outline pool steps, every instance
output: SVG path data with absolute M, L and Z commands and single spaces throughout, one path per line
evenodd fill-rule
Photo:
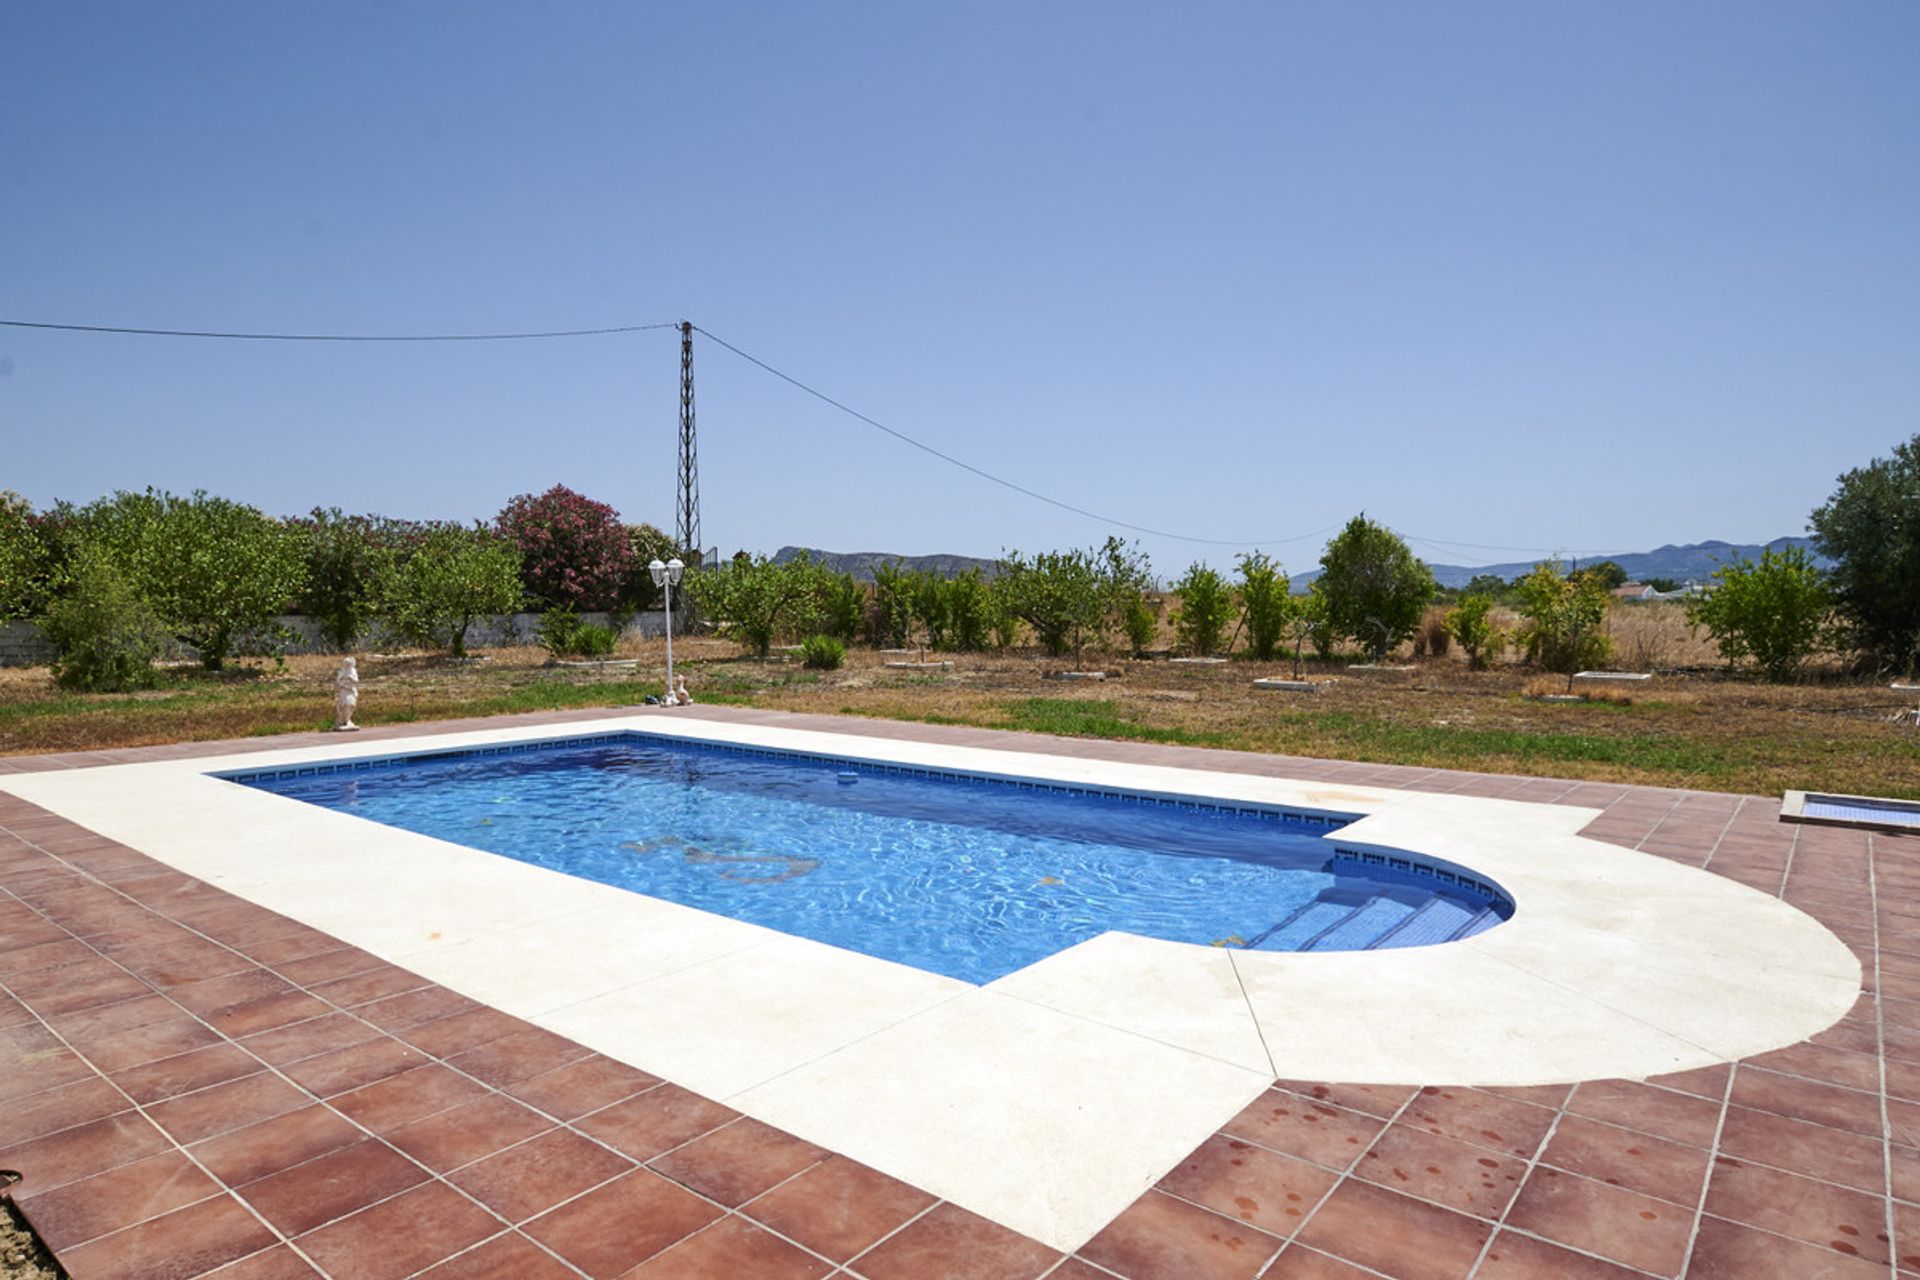
M 1502 915 L 1491 906 L 1476 910 L 1441 898 L 1431 899 L 1417 908 L 1389 897 L 1371 896 L 1356 904 L 1317 899 L 1246 943 L 1249 949 L 1276 951 L 1363 950 L 1428 945 L 1468 938 L 1500 922 Z

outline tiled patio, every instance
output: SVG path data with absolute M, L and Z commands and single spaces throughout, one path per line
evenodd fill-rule
M 1742 1280 L 1920 1276 L 1920 884 L 1915 839 L 1778 824 L 1774 800 L 699 707 L 675 714 L 1306 779 L 1584 805 L 1605 810 L 1585 834 L 1728 876 L 1802 907 L 1860 954 L 1868 986 L 1852 1015 L 1810 1041 L 1745 1062 L 1648 1081 L 1487 1090 L 1280 1081 L 1069 1259 L 896 1180 L 462 997 L 314 930 L 228 895 L 12 797 L 0 800 L 0 1163 L 27 1175 L 15 1198 L 76 1277 L 540 1277 L 544 1276 L 1181 1277 L 1723 1277 Z M 337 739 L 301 737 L 0 761 L 0 773 L 201 756 Z M 367 731 L 359 741 L 481 727 L 472 721 Z M 572 712 L 488 724 L 580 721 Z

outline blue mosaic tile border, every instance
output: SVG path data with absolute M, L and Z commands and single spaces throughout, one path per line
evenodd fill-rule
M 1370 850 L 1338 848 L 1329 865 L 1328 870 L 1338 875 L 1343 867 L 1352 868 L 1374 879 L 1405 882 L 1426 887 L 1435 882 L 1482 897 L 1503 918 L 1510 918 L 1514 910 L 1514 901 L 1501 887 L 1455 864 L 1399 852 L 1387 853 Z
M 630 729 L 602 734 L 420 752 L 390 756 L 252 770 L 222 771 L 208 775 L 236 783 L 254 785 L 330 774 L 360 772 L 416 764 L 621 744 L 638 741 L 681 749 L 804 761 L 830 765 L 842 770 L 911 777 L 1086 797 L 1116 802 L 1274 820 L 1332 831 L 1348 825 L 1362 815 L 1166 796 L 1081 784 L 1070 784 L 857 759 L 789 749 L 691 739 Z

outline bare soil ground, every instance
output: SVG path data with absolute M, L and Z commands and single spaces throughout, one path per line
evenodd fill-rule
M 1291 661 L 1195 665 L 1090 653 L 1087 663 L 1111 674 L 1103 683 L 1064 683 L 1046 677 L 1073 664 L 1031 653 L 946 654 L 951 670 L 922 672 L 888 669 L 889 655 L 853 648 L 840 671 L 810 671 L 791 660 L 753 660 L 727 641 L 677 639 L 676 656 L 698 698 L 781 709 L 1009 728 L 1056 734 L 1149 740 L 1318 757 L 1667 785 L 1760 794 L 1811 789 L 1920 798 L 1920 731 L 1912 724 L 1913 696 L 1828 672 L 1796 685 L 1769 685 L 1706 665 L 1714 654 L 1674 624 L 1678 612 L 1640 613 L 1616 609 L 1612 625 L 1639 627 L 1640 636 L 1616 634 L 1617 652 L 1658 674 L 1633 688 L 1598 690 L 1594 702 L 1549 703 L 1527 696 L 1542 675 L 1507 660 L 1484 672 L 1469 671 L 1457 652 L 1411 659 L 1414 670 L 1365 672 L 1306 661 L 1305 675 L 1325 682 L 1310 695 L 1255 690 L 1254 677 L 1290 675 Z M 59 693 L 44 669 L 0 670 L 0 754 L 80 750 L 315 729 L 331 723 L 332 657 L 300 657 L 222 676 L 176 671 L 160 689 L 119 696 Z M 370 724 L 575 706 L 630 705 L 660 688 L 664 645 L 653 641 L 627 645 L 622 654 L 643 660 L 634 674 L 551 669 L 538 648 L 494 650 L 483 662 L 460 666 L 430 655 L 362 656 L 359 722 Z

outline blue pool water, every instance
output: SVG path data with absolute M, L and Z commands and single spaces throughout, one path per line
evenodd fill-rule
M 1033 786 L 671 741 L 634 734 L 502 754 L 460 754 L 235 776 L 232 780 L 376 821 L 976 983 L 985 983 L 1110 929 L 1193 943 L 1272 950 L 1357 949 L 1443 942 L 1491 927 L 1512 910 L 1495 886 L 1432 864 L 1335 850 L 1326 821 Z

